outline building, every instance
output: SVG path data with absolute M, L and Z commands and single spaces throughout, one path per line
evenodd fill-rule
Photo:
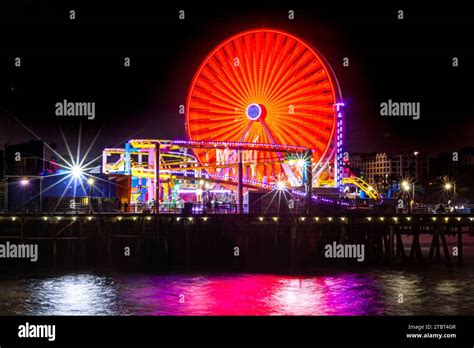
M 446 182 L 456 183 L 456 193 L 457 197 L 465 199 L 470 202 L 474 202 L 474 147 L 466 147 L 454 152 L 445 153 L 441 153 L 437 156 L 430 159 L 430 171 L 431 181 L 439 186 Z
M 9 212 L 37 213 L 42 212 L 86 212 L 90 210 L 97 211 L 113 211 L 115 207 L 115 185 L 101 174 L 100 166 L 90 168 L 77 178 L 71 175 L 66 163 L 59 164 L 63 161 L 57 157 L 66 158 L 67 156 L 60 156 L 48 152 L 42 141 L 30 141 L 26 143 L 4 146 L 0 150 L 0 211 Z
M 452 177 L 457 176 L 457 172 L 462 169 L 474 167 L 474 147 L 465 147 L 455 152 L 449 153 L 440 153 L 435 157 L 431 158 L 430 163 L 430 174 L 434 176 L 445 176 Z
M 408 179 L 411 181 L 419 182 L 425 179 L 429 173 L 429 158 L 427 154 L 418 152 L 412 153 L 404 152 L 397 154 L 380 153 L 360 154 L 354 154 L 350 156 L 350 166 L 352 171 L 378 190 L 382 190 L 387 189 L 388 185 L 393 181 L 399 181 L 403 179 Z

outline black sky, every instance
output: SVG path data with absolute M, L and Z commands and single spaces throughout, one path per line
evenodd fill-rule
M 188 87 L 195 71 L 208 52 L 225 38 L 240 31 L 258 27 L 270 27 L 288 31 L 310 42 L 324 54 L 336 72 L 346 104 L 346 148 L 350 152 L 417 150 L 431 152 L 455 151 L 461 147 L 474 145 L 472 134 L 474 130 L 474 105 L 471 86 L 473 78 L 474 50 L 471 36 L 474 19 L 468 9 L 457 5 L 438 7 L 416 7 L 397 2 L 381 5 L 345 5 L 341 2 L 275 1 L 222 2 L 219 6 L 209 3 L 176 1 L 169 5 L 151 1 L 106 2 L 34 1 L 17 1 L 0 5 L 0 107 L 11 112 L 49 142 L 62 143 L 58 129 L 59 124 L 74 144 L 79 122 L 71 119 L 59 121 L 54 114 L 54 104 L 64 99 L 96 102 L 97 114 L 95 121 L 82 121 L 85 143 L 91 140 L 99 128 L 103 126 L 102 134 L 94 150 L 98 155 L 102 147 L 117 145 L 129 137 L 184 138 L 184 116 L 177 113 L 179 105 L 184 104 Z M 379 104 L 389 99 L 405 102 L 421 102 L 421 119 L 416 121 L 403 117 L 384 118 L 379 115 Z M 29 134 L 0 110 L 0 138 L 12 143 L 28 140 Z M 126 55 L 132 59 L 132 68 L 124 68 L 121 61 Z M 22 68 L 13 68 L 13 58 L 22 57 Z M 178 9 L 186 10 L 186 20 L 178 20 Z M 451 62 L 453 56 L 459 57 L 459 68 L 452 68 Z M 76 21 L 68 20 L 69 9 L 76 10 Z M 350 57 L 350 67 L 342 67 L 342 57 Z M 397 9 L 404 10 L 405 20 L 397 20 Z M 289 9 L 295 10 L 295 20 L 288 20 Z

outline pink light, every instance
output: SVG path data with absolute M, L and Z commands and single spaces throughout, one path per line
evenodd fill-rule
M 138 304 L 137 311 L 138 315 L 219 316 L 231 315 L 235 316 L 304 315 L 384 315 L 384 308 L 376 305 L 371 299 L 379 297 L 378 283 L 370 277 L 348 273 L 338 275 L 325 275 L 314 277 L 279 276 L 273 275 L 243 275 L 187 277 L 185 286 L 173 276 L 156 276 L 151 283 L 140 281 L 137 286 L 132 289 L 126 289 L 124 294 L 130 301 Z M 185 302 L 169 301 L 170 294 L 176 293 L 185 295 Z
M 208 192 L 215 193 L 230 193 L 231 191 L 232 190 L 218 189 L 211 189 L 213 190 L 208 190 Z M 196 190 L 194 189 L 181 189 L 180 188 L 179 193 L 196 193 Z

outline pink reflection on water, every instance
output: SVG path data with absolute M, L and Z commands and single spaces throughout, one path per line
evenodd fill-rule
M 284 278 L 279 280 L 278 284 L 272 290 L 271 296 L 269 298 L 269 303 L 272 315 L 311 315 L 324 314 L 325 308 L 325 295 L 320 279 L 306 279 Z
M 244 315 L 249 316 L 272 315 L 376 315 L 384 313 L 377 287 L 377 282 L 371 276 L 355 274 L 343 274 L 313 277 L 303 277 L 272 275 L 261 275 L 235 274 L 237 275 L 199 276 L 161 276 L 151 277 L 133 279 L 134 286 L 126 291 L 123 298 L 135 308 L 134 314 L 149 315 Z

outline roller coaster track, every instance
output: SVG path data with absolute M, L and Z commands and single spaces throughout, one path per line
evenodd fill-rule
M 174 153 L 164 153 L 162 155 L 163 162 L 160 166 L 160 170 L 161 176 L 169 178 L 171 173 L 180 175 L 187 171 L 201 171 L 199 177 L 205 177 L 217 183 L 229 185 L 237 185 L 237 178 L 229 175 L 223 175 L 210 174 L 205 171 L 211 168 L 224 168 L 237 166 L 237 163 L 206 166 L 199 165 L 193 160 L 193 156 L 188 154 Z M 354 185 L 364 192 L 370 199 L 377 203 L 382 202 L 382 196 L 370 185 L 362 179 L 357 177 L 346 177 L 341 180 L 346 185 Z M 147 165 L 140 165 L 137 163 L 132 163 L 132 175 L 137 177 L 154 178 L 155 174 L 153 168 L 148 168 Z M 266 183 L 248 179 L 244 179 L 243 182 L 244 187 L 255 189 L 262 189 L 272 190 L 277 188 L 275 184 Z M 113 164 L 109 170 L 114 171 L 118 170 L 123 164 L 123 157 Z M 270 161 L 254 163 L 251 165 L 258 165 L 272 163 L 283 163 L 283 161 L 275 158 Z M 333 186 L 334 183 L 332 179 L 320 181 L 320 186 Z M 111 149 L 111 153 L 123 154 L 123 149 Z M 151 144 L 141 144 L 141 147 L 151 146 Z
M 362 179 L 358 177 L 344 177 L 342 180 L 343 184 L 349 185 L 351 184 L 357 187 L 365 193 L 369 198 L 373 200 L 377 203 L 381 202 L 383 198 L 382 197 L 374 188 Z M 320 184 L 324 186 L 327 185 L 327 186 L 331 186 L 333 185 L 333 181 L 331 178 L 330 180 L 326 180 L 321 182 Z

